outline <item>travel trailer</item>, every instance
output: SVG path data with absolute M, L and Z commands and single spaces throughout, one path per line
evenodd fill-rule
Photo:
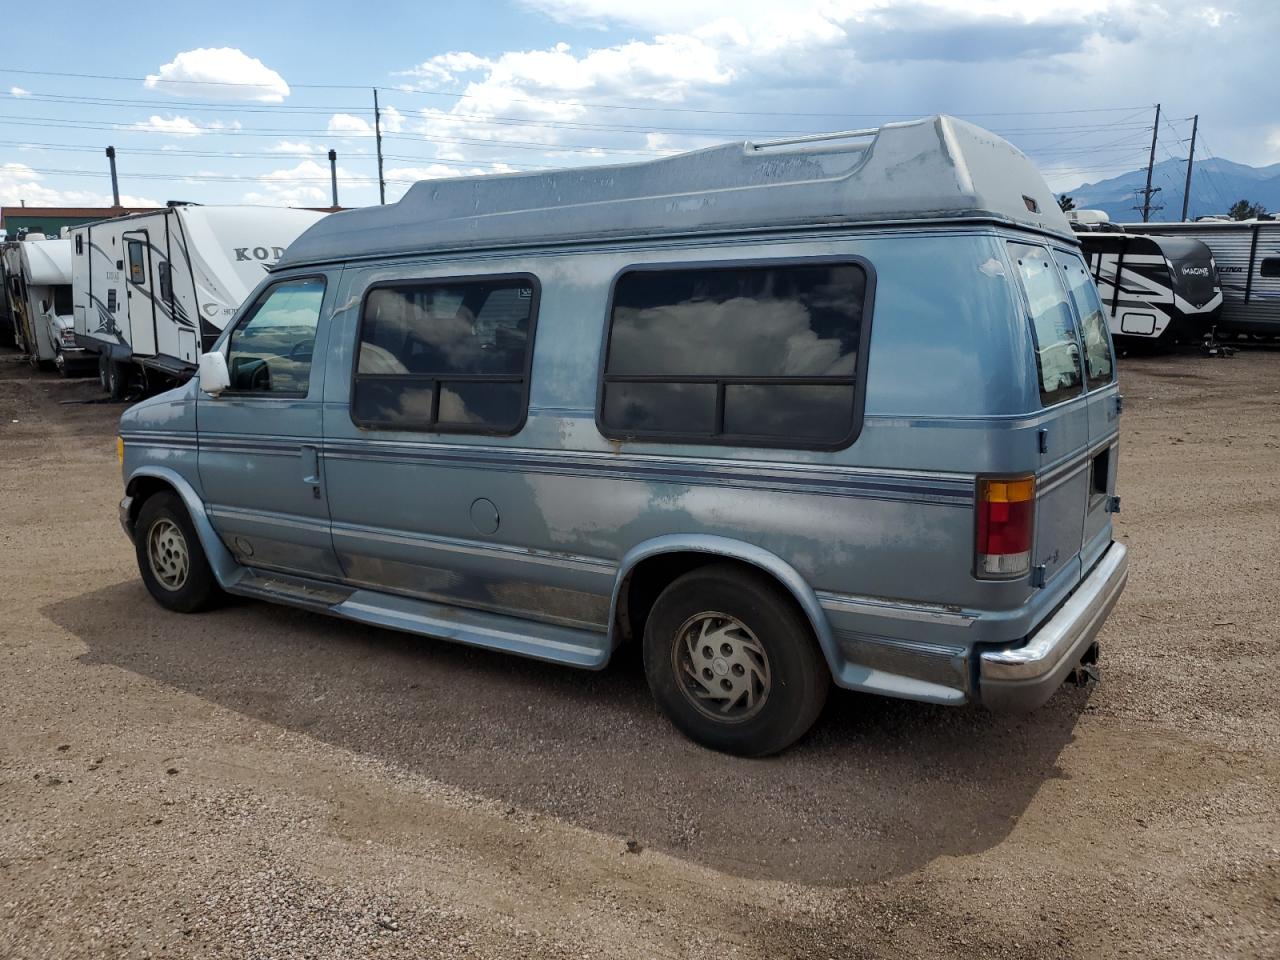
M 76 342 L 96 354 L 103 383 L 113 397 L 121 397 L 133 386 L 181 381 L 195 370 L 199 355 L 217 339 L 227 321 L 298 234 L 325 215 L 307 210 L 250 206 L 207 206 L 173 203 L 163 210 L 125 216 L 74 227 L 69 231 L 73 248 L 73 301 Z
M 193 614 L 228 592 L 299 606 L 355 621 L 597 670 L 626 642 L 640 645 L 653 696 L 680 731 L 713 749 L 756 755 L 784 749 L 817 719 L 830 686 L 938 704 L 1033 710 L 1069 678 L 1092 674 L 1098 631 L 1127 582 L 1127 548 L 1112 537 L 1121 409 L 1110 335 L 1077 239 L 1032 161 L 993 133 L 944 115 L 870 130 L 760 143 L 729 144 L 647 163 L 418 183 L 398 203 L 331 215 L 299 237 L 233 318 L 186 385 L 134 405 L 121 417 L 122 525 L 133 541 L 142 582 L 162 607 Z
M 25 352 L 31 365 L 37 368 L 55 368 L 64 375 L 71 375 L 92 366 L 96 360 L 76 343 L 71 304 L 71 240 L 62 238 L 48 239 L 38 234 L 28 234 L 22 241 L 3 244 L 3 252 L 6 298 L 13 325 L 15 345 Z
M 1219 220 L 1188 223 L 1155 223 L 1126 225 L 1126 229 L 1143 232 L 1156 237 L 1200 241 L 1211 250 L 1217 267 L 1223 298 L 1217 331 L 1232 337 L 1246 336 L 1258 339 L 1280 338 L 1280 221 L 1255 220 L 1247 221 L 1229 221 Z
M 1169 342 L 1203 342 L 1212 332 L 1224 300 L 1213 256 L 1208 247 L 1196 240 L 1147 235 L 1136 225 L 1126 229 L 1110 223 L 1104 211 L 1080 210 L 1068 214 L 1105 307 L 1112 336 L 1119 338 Z

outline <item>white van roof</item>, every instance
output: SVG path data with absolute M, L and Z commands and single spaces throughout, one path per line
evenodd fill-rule
M 29 285 L 68 285 L 72 283 L 72 244 L 70 239 L 47 239 L 34 241 L 26 240 L 20 244 L 24 271 Z
M 607 239 L 863 223 L 975 220 L 996 221 L 1052 233 L 1075 243 L 1070 225 L 1034 164 L 1007 141 L 974 125 L 946 115 L 870 129 L 758 143 L 733 143 L 642 163 L 425 181 L 414 184 L 398 203 L 331 214 L 301 235 L 288 249 L 279 266 L 450 250 L 491 248 Z

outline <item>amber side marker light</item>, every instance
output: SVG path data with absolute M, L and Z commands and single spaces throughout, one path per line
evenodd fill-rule
M 116 441 L 116 446 L 118 461 L 119 464 L 122 468 L 124 461 L 124 453 L 125 445 L 122 437 L 117 436 Z
M 1028 476 L 1001 478 L 979 478 L 977 490 L 977 525 L 975 570 L 978 577 L 991 579 L 1012 579 L 1029 573 L 1034 522 L 1035 476 Z

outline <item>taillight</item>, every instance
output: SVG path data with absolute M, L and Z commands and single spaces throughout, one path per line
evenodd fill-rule
M 1034 521 L 1035 476 L 1006 478 L 979 478 L 977 492 L 976 574 L 983 578 L 1001 579 L 1022 576 L 1029 572 Z

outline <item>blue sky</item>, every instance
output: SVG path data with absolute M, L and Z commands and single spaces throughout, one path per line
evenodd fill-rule
M 66 1 L 54 4 L 7 4 L 5 26 L 11 41 L 0 64 L 0 204 L 102 204 L 111 198 L 102 147 L 116 145 L 124 202 L 194 201 L 326 204 L 329 198 L 327 150 L 338 151 L 342 204 L 377 202 L 370 87 L 377 84 L 386 112 L 384 152 L 389 201 L 417 179 L 645 159 L 726 140 L 859 127 L 937 112 L 957 113 L 999 132 L 1033 156 L 1058 190 L 1145 164 L 1153 103 L 1165 103 L 1156 159 L 1185 155 L 1190 114 L 1201 114 L 1201 152 L 1257 165 L 1280 162 L 1280 97 L 1276 97 L 1280 4 L 1270 0 L 1206 3 L 1195 0 L 790 0 L 786 3 L 751 0 L 535 0 L 457 3 L 133 3 L 103 19 L 101 5 Z

